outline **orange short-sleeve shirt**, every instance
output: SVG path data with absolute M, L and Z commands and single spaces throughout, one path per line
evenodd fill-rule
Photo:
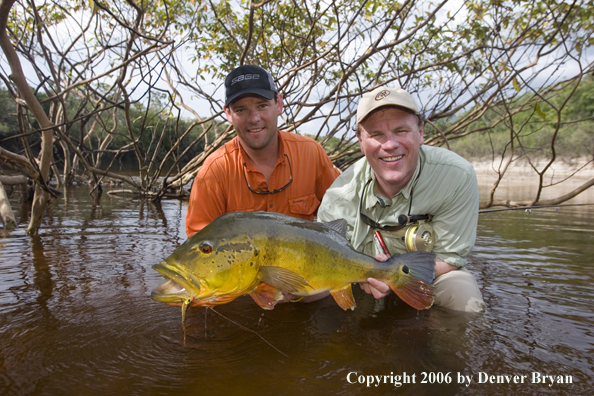
M 279 131 L 279 155 L 273 171 L 267 183 L 263 174 L 255 168 L 238 142 L 237 137 L 228 142 L 209 156 L 201 167 L 193 184 L 186 219 L 186 232 L 189 237 L 200 230 L 217 217 L 225 213 L 245 211 L 266 211 L 282 213 L 307 220 L 313 220 L 325 192 L 340 173 L 333 165 L 322 147 L 313 139 L 291 133 Z M 248 186 L 257 191 L 273 191 L 282 188 L 290 182 L 292 176 L 293 180 L 287 188 L 273 194 L 257 194 L 251 191 Z

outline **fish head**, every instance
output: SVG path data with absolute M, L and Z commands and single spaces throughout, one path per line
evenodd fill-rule
M 191 300 L 190 306 L 202 305 L 209 306 L 228 302 L 243 294 L 249 293 L 259 282 L 258 275 L 260 264 L 260 251 L 252 239 L 245 235 L 230 237 L 218 237 L 200 232 L 191 237 L 168 257 L 152 268 L 169 280 L 152 291 L 151 296 L 153 300 L 176 306 L 181 306 L 186 302 Z

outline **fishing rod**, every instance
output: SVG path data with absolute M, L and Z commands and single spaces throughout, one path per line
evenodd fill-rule
M 402 237 L 408 252 L 419 251 L 432 251 L 434 244 L 434 238 L 433 229 L 430 222 L 433 216 L 428 214 L 420 215 L 406 215 L 402 214 L 398 216 L 398 222 L 400 226 L 397 230 L 391 230 Z M 509 207 L 490 209 L 479 209 L 479 213 L 489 213 L 513 210 L 524 210 L 529 214 L 532 209 L 551 208 L 559 209 L 560 207 L 581 206 L 592 206 L 594 203 L 587 203 L 585 204 L 568 204 L 546 205 L 523 206 Z M 375 229 L 374 237 L 384 254 L 390 258 L 391 254 L 379 230 Z
M 590 206 L 594 205 L 594 203 L 588 203 L 584 204 L 568 204 L 546 205 L 524 206 L 509 207 L 493 209 L 480 209 L 478 213 L 488 213 L 505 211 L 512 210 L 524 210 L 529 211 L 533 209 L 550 208 L 554 208 L 559 209 L 560 207 L 581 206 Z

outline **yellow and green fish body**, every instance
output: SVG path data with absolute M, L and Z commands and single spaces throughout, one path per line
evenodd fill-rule
M 250 294 L 262 308 L 271 309 L 283 296 L 283 292 L 298 296 L 309 296 L 329 291 L 343 309 L 356 308 L 351 289 L 351 283 L 362 282 L 371 277 L 384 281 L 406 302 L 417 309 L 428 309 L 433 303 L 433 289 L 431 285 L 435 274 L 435 255 L 427 252 L 417 252 L 391 257 L 387 262 L 380 262 L 355 250 L 342 235 L 346 225 L 344 220 L 327 223 L 317 223 L 269 212 L 235 212 L 220 216 L 202 230 L 191 237 L 167 258 L 152 268 L 170 280 L 154 290 L 151 296 L 154 300 L 178 306 L 209 306 L 227 303 L 241 295 Z

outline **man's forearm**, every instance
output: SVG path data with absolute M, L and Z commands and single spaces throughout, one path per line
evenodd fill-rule
M 449 264 L 439 258 L 436 257 L 436 262 L 435 269 L 436 271 L 435 276 L 436 278 L 444 274 L 454 270 L 458 270 L 458 267 Z

